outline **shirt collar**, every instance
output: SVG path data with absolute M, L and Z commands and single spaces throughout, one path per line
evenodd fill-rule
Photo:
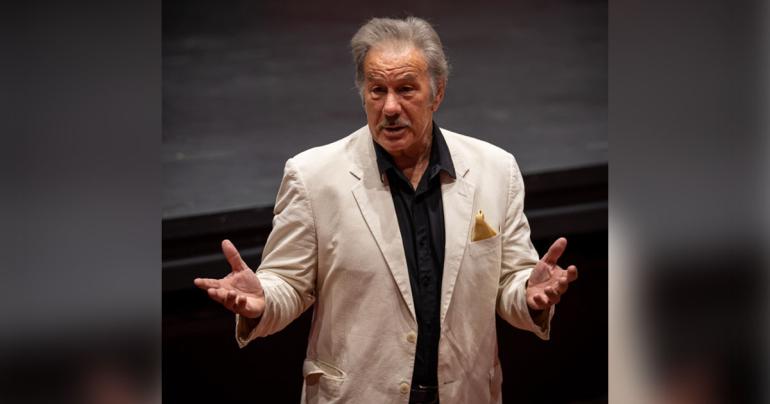
M 449 149 L 439 127 L 434 121 L 432 124 L 432 140 L 429 165 L 426 171 L 431 179 L 443 169 L 452 179 L 456 178 L 454 166 Z M 388 170 L 393 169 L 396 173 L 400 172 L 395 165 L 392 156 L 381 146 L 374 141 L 374 147 L 376 154 L 377 163 L 380 174 L 385 174 Z

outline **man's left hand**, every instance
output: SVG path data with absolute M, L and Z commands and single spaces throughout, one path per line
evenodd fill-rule
M 561 297 L 567 290 L 570 283 L 577 279 L 577 268 L 572 264 L 565 270 L 558 266 L 557 261 L 566 248 L 567 240 L 562 237 L 555 241 L 548 251 L 537 264 L 531 274 L 526 286 L 526 297 L 527 303 L 530 309 L 536 311 L 544 310 L 559 302 Z

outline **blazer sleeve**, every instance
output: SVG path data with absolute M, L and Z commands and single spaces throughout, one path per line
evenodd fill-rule
M 526 300 L 526 283 L 534 267 L 539 259 L 537 252 L 531 242 L 529 225 L 526 217 L 523 212 L 524 204 L 524 184 L 517 164 L 514 157 L 510 154 L 510 172 L 505 219 L 502 230 L 502 267 L 497 299 L 497 311 L 500 316 L 512 325 L 518 328 L 531 331 L 542 339 L 546 340 L 550 338 L 550 322 L 553 315 L 555 306 L 551 307 L 547 315 L 542 317 L 542 324 L 538 324 L 531 318 Z
M 314 303 L 316 294 L 317 246 L 314 216 L 309 194 L 293 161 L 289 159 L 285 166 L 282 182 L 277 196 L 274 210 L 273 227 L 264 247 L 261 264 L 256 272 L 264 290 L 266 306 L 263 315 L 257 320 L 246 319 L 236 314 L 236 340 L 241 348 L 255 338 L 270 335 L 283 329 Z

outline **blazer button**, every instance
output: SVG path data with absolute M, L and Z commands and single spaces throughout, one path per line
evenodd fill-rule
M 401 394 L 405 394 L 409 393 L 410 389 L 409 384 L 405 382 L 402 382 L 400 385 L 399 390 Z
M 409 343 L 415 343 L 417 339 L 417 338 L 416 334 L 412 331 L 407 334 L 406 338 Z

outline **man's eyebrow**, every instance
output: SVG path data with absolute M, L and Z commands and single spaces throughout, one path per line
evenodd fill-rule
M 394 76 L 398 80 L 416 80 L 418 75 L 413 72 L 405 72 Z M 385 77 L 382 73 L 374 72 L 369 72 L 366 74 L 366 78 L 375 80 L 377 79 L 381 79 Z

